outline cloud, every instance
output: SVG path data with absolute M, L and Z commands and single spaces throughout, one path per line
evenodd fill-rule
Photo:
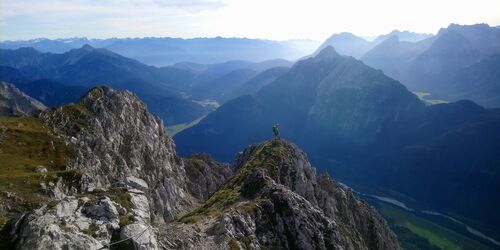
M 192 11 L 197 11 L 211 9 L 216 9 L 225 6 L 225 3 L 221 1 L 207 0 L 153 0 L 153 2 L 158 5 L 156 6 L 163 7 L 173 7 L 184 8 L 188 9 Z
M 113 15 L 136 15 L 141 14 L 145 15 L 150 14 L 177 14 L 196 13 L 207 10 L 211 10 L 223 7 L 224 3 L 220 1 L 210 0 L 117 0 L 47 0 L 43 1 L 37 0 L 9 1 L 7 4 L 6 0 L 0 0 L 2 3 L 2 7 L 0 11 L 2 19 L 17 16 L 28 16 L 32 17 L 37 16 L 41 17 L 60 16 L 83 15 L 96 15 L 100 14 Z
M 409 30 L 417 32 L 434 33 L 451 23 L 470 24 L 484 22 L 494 25 L 500 25 L 499 11 L 500 1 L 496 0 L 457 1 L 453 0 L 426 0 L 416 1 L 382 0 L 375 1 L 369 0 L 253 0 L 0 0 L 0 39 L 25 39 L 41 37 L 55 38 L 60 37 L 85 36 L 93 38 L 144 36 L 207 37 L 221 36 L 277 39 L 308 38 L 322 40 L 336 32 L 348 31 L 360 35 L 375 35 L 389 32 L 394 29 Z

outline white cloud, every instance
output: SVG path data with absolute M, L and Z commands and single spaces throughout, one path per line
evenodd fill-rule
M 412 30 L 418 32 L 435 33 L 441 27 L 445 27 L 451 23 L 470 24 L 484 22 L 494 25 L 500 25 L 500 0 L 478 0 L 474 1 L 434 0 L 407 1 L 385 0 L 374 1 L 370 0 L 303 0 L 154 0 L 0 0 L 0 39 L 24 39 L 38 37 L 59 37 L 82 36 L 94 37 L 163 36 L 188 37 L 207 36 L 254 37 L 275 39 L 310 38 L 321 40 L 336 32 L 347 31 L 360 35 L 370 36 L 389 32 L 394 29 Z

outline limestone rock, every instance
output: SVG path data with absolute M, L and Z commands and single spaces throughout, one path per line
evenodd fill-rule
M 347 190 L 337 186 L 333 180 L 325 175 L 317 177 L 304 152 L 294 145 L 285 141 L 270 141 L 257 145 L 251 146 L 241 153 L 240 157 L 236 162 L 237 171 L 208 201 L 176 223 L 170 223 L 160 230 L 160 239 L 168 249 L 208 249 L 225 249 L 229 248 L 254 249 L 400 249 L 397 239 L 377 212 Z
M 85 206 L 85 201 L 77 198 L 68 196 L 56 204 L 53 208 L 46 206 L 29 213 L 25 214 L 12 224 L 15 224 L 10 233 L 12 238 L 16 243 L 16 248 L 23 249 L 98 249 L 110 242 L 113 231 L 118 229 L 118 219 L 110 220 L 102 216 L 98 218 L 89 217 L 86 213 L 82 211 Z M 102 208 L 94 208 L 98 210 L 104 210 L 104 207 L 111 206 L 111 210 L 116 210 L 111 203 L 101 202 Z M 106 201 L 110 200 L 107 197 Z
M 228 164 L 222 164 L 214 161 L 208 154 L 198 153 L 183 159 L 187 178 L 187 183 L 188 191 L 196 198 L 201 201 L 205 200 L 221 186 L 225 183 L 228 178 L 232 175 L 232 170 Z
M 126 239 L 130 238 L 134 245 L 135 249 L 142 250 L 159 249 L 158 244 L 154 230 L 148 225 L 140 222 L 128 225 L 127 225 L 121 229 L 120 235 L 120 239 Z
M 33 98 L 32 98 L 21 91 L 13 85 L 5 82 L 0 82 L 0 115 L 15 116 L 23 116 L 36 114 L 46 109 L 45 105 Z
M 115 90 L 105 87 L 96 87 L 88 92 L 77 104 L 64 106 L 43 112 L 40 116 L 56 133 L 64 135 L 68 141 L 77 142 L 75 157 L 71 165 L 75 168 L 82 169 L 85 174 L 82 183 L 82 192 L 109 188 L 118 182 L 125 181 L 127 185 L 147 193 L 147 197 L 151 210 L 152 219 L 157 222 L 168 221 L 178 217 L 194 204 L 195 200 L 189 193 L 186 186 L 186 173 L 181 159 L 176 155 L 174 143 L 168 134 L 160 118 L 149 113 L 145 104 L 129 91 Z
M 127 177 L 126 177 L 124 182 L 125 184 L 126 185 L 132 188 L 138 189 L 144 192 L 145 190 L 146 192 L 149 188 L 148 184 L 143 180 L 142 179 L 131 176 Z

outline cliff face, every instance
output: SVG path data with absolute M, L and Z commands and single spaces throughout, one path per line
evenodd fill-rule
M 338 187 L 327 174 L 317 177 L 305 154 L 293 144 L 283 141 L 271 141 L 249 147 L 239 155 L 233 168 L 213 161 L 208 155 L 198 153 L 183 160 L 176 155 L 174 143 L 167 133 L 160 119 L 148 112 L 145 106 L 133 93 L 97 87 L 88 92 L 78 103 L 44 111 L 39 116 L 40 122 L 50 128 L 50 134 L 67 143 L 71 150 L 67 157 L 66 171 L 72 176 L 47 179 L 42 172 L 37 176 L 48 200 L 42 207 L 20 214 L 3 228 L 0 240 L 4 246 L 21 249 L 99 249 L 103 247 L 134 247 L 138 249 L 226 249 L 230 248 L 363 249 L 399 249 L 396 238 L 378 214 L 348 190 Z
M 133 93 L 126 91 L 117 91 L 104 87 L 99 87 L 91 90 L 77 104 L 64 106 L 44 112 L 39 116 L 57 132 L 66 135 L 75 146 L 76 152 L 71 167 L 82 170 L 84 178 L 81 188 L 82 191 L 91 191 L 97 189 L 105 189 L 124 181 L 126 177 L 132 176 L 143 180 L 149 185 L 148 194 L 150 205 L 153 209 L 153 221 L 172 220 L 184 210 L 195 202 L 189 194 L 186 187 L 186 175 L 180 158 L 176 156 L 174 143 L 169 136 L 161 120 L 148 112 L 145 105 Z
M 184 159 L 184 164 L 187 177 L 187 187 L 190 193 L 199 201 L 204 201 L 221 186 L 222 186 L 227 179 L 233 174 L 232 170 L 228 164 L 221 164 L 214 161 L 208 154 L 198 153 L 199 154 L 194 154 Z
M 204 182 L 196 181 L 200 178 L 186 174 L 184 161 L 176 155 L 174 143 L 166 131 L 161 120 L 148 112 L 143 102 L 130 92 L 114 90 L 106 87 L 97 87 L 88 92 L 78 103 L 47 110 L 39 115 L 40 122 L 50 128 L 50 134 L 64 141 L 72 150 L 67 156 L 66 169 L 76 174 L 70 183 L 65 179 L 56 178 L 48 180 L 45 173 L 38 176 L 44 189 L 38 191 L 51 194 L 45 205 L 18 217 L 5 226 L 2 235 L 2 242 L 13 248 L 46 249 L 98 249 L 121 240 L 126 241 L 112 246 L 124 246 L 133 244 L 140 249 L 157 249 L 159 245 L 154 228 L 158 225 L 180 217 L 217 189 L 225 180 L 231 172 L 228 166 L 216 163 L 207 158 L 202 161 L 203 176 L 214 176 L 214 178 L 203 178 Z
M 340 187 L 327 175 L 316 176 L 315 170 L 309 163 L 305 154 L 296 145 L 283 141 L 269 141 L 258 145 L 250 146 L 239 156 L 236 162 L 237 172 L 216 192 L 203 204 L 177 222 L 168 224 L 159 237 L 170 249 L 225 249 L 229 248 L 258 249 L 276 248 L 281 249 L 399 249 L 397 239 L 380 216 L 364 202 L 353 196 L 352 192 Z
M 0 115 L 11 116 L 22 116 L 35 114 L 42 111 L 46 109 L 45 105 L 38 101 L 32 98 L 25 94 L 13 85 L 5 82 L 0 82 Z

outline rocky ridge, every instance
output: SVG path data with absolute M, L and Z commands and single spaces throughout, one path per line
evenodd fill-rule
M 167 249 L 266 249 L 270 248 L 285 249 L 400 249 L 396 237 L 388 228 L 384 220 L 367 204 L 354 196 L 351 191 L 340 187 L 327 175 L 316 176 L 315 169 L 310 165 L 304 152 L 295 145 L 285 141 L 270 141 L 251 146 L 241 153 L 236 161 L 237 173 L 203 204 L 177 222 L 167 224 L 165 229 L 160 230 L 160 240 L 165 242 Z
M 201 201 L 196 198 L 206 196 L 224 182 L 230 172 L 229 166 L 211 162 L 207 157 L 204 161 L 204 175 L 210 175 L 211 167 L 217 167 L 217 181 L 200 185 L 186 175 L 184 161 L 176 155 L 174 143 L 163 125 L 161 119 L 149 113 L 144 103 L 131 92 L 114 90 L 107 87 L 96 87 L 88 92 L 78 103 L 63 106 L 45 111 L 39 115 L 39 119 L 51 129 L 52 133 L 70 145 L 73 151 L 66 168 L 76 170 L 81 177 L 70 188 L 60 179 L 45 190 L 56 195 L 52 195 L 53 200 L 40 208 L 24 214 L 10 223 L 4 228 L 4 232 L 10 235 L 7 240 L 13 248 L 45 249 L 49 246 L 56 249 L 98 249 L 116 241 L 126 240 L 122 244 L 132 244 L 139 249 L 159 249 L 154 230 L 158 225 L 180 217 Z M 186 188 L 189 181 L 190 189 Z
M 9 83 L 4 82 L 0 82 L 0 115 L 13 116 L 23 116 L 35 114 L 40 112 L 46 109 L 45 105 L 38 101 L 32 98 L 25 94 L 13 85 Z
M 8 248 L 23 249 L 92 249 L 133 247 L 137 249 L 259 249 L 268 247 L 307 249 L 399 249 L 397 240 L 380 216 L 365 203 L 353 196 L 350 191 L 339 187 L 326 175 L 317 177 L 305 154 L 293 144 L 283 141 L 271 141 L 249 147 L 239 155 L 232 170 L 228 165 L 215 162 L 207 155 L 199 154 L 183 159 L 176 155 L 174 143 L 167 133 L 161 120 L 148 112 L 146 107 L 132 92 L 115 90 L 105 87 L 96 87 L 88 92 L 78 103 L 47 110 L 39 114 L 39 119 L 52 130 L 53 135 L 66 142 L 73 150 L 66 167 L 76 173 L 73 182 L 66 182 L 60 178 L 44 189 L 52 197 L 44 206 L 22 214 L 5 225 L 1 235 L 2 244 Z

